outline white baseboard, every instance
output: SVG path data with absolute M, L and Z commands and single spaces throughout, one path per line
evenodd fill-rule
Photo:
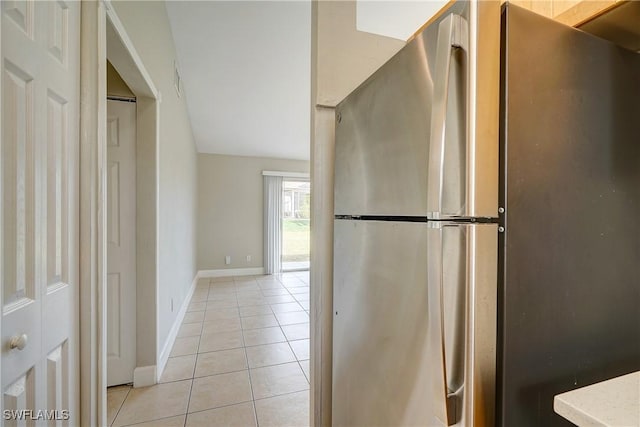
M 156 366 L 154 365 L 148 366 L 136 367 L 133 374 L 134 378 L 133 382 L 134 388 L 150 386 L 157 383 L 156 376 Z
M 239 276 L 257 275 L 261 275 L 265 274 L 263 267 L 259 267 L 255 268 L 244 268 L 226 269 L 204 270 L 200 270 L 198 273 L 199 277 L 204 278 L 220 277 Z
M 175 320 L 162 349 L 158 360 L 156 380 L 159 381 L 163 372 L 176 339 L 178 333 L 184 319 L 187 309 L 189 305 L 197 283 L 201 273 L 199 271 L 194 278 L 187 294 L 178 312 Z

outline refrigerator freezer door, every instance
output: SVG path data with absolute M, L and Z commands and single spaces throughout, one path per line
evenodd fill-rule
M 383 215 L 426 216 L 427 181 L 431 108 L 433 85 L 430 74 L 434 54 L 421 37 L 408 44 L 336 108 L 335 183 L 335 215 Z
M 499 2 L 460 2 L 449 3 L 447 11 L 433 20 L 401 50 L 336 107 L 335 188 L 335 215 L 407 216 L 427 216 L 428 212 L 431 137 L 432 129 L 441 129 L 445 144 L 440 151 L 443 166 L 440 173 L 441 191 L 437 200 L 442 201 L 441 212 L 435 212 L 439 218 L 475 217 L 497 217 L 497 189 L 499 69 Z M 435 68 L 442 69 L 443 61 L 436 61 L 438 46 L 448 42 L 439 32 L 456 15 L 456 29 L 468 29 L 454 32 L 454 37 L 444 51 L 445 64 L 452 64 L 445 76 L 438 75 Z M 434 114 L 434 105 L 441 105 L 445 94 L 447 103 Z M 435 88 L 447 88 L 434 100 Z M 456 46 L 467 46 L 465 53 L 460 49 L 451 49 L 451 42 Z
M 335 220 L 336 239 L 334 257 L 333 417 L 333 426 L 438 426 L 447 425 L 483 427 L 493 425 L 495 350 L 497 228 L 495 224 L 467 224 L 443 223 L 433 226 L 426 223 Z
M 569 423 L 553 412 L 553 395 L 640 369 L 640 174 L 640 55 L 509 4 L 505 18 L 505 76 L 504 129 L 501 161 L 503 166 L 501 204 L 505 208 L 504 219 L 505 233 L 501 233 L 501 334 L 503 338 L 501 365 L 501 426 L 565 426 Z

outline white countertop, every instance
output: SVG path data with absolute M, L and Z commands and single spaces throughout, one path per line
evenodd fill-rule
M 554 411 L 580 427 L 604 426 L 609 427 L 640 427 L 640 371 L 567 392 L 554 396 Z

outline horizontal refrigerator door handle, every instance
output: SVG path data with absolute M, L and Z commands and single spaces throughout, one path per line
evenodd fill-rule
M 427 261 L 428 275 L 428 316 L 429 340 L 428 344 L 430 365 L 434 368 L 430 378 L 430 402 L 432 406 L 431 412 L 442 426 L 450 426 L 456 423 L 456 396 L 460 390 L 450 391 L 448 385 L 448 375 L 453 374 L 447 370 L 447 358 L 445 340 L 445 319 L 443 252 L 443 234 L 445 226 L 439 223 L 432 223 L 428 226 L 431 228 L 428 239 Z M 454 349 L 458 351 L 465 351 L 462 349 Z
M 439 23 L 435 65 L 433 103 L 431 121 L 428 181 L 427 208 L 429 219 L 442 219 L 445 166 L 445 148 L 447 121 L 447 109 L 449 101 L 449 79 L 452 57 L 455 50 L 460 49 L 468 53 L 468 42 L 469 38 L 468 23 L 461 15 L 451 14 Z

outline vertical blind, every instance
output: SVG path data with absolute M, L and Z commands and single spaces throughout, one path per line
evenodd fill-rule
M 264 175 L 264 200 L 265 218 L 264 231 L 265 235 L 264 240 L 264 265 L 266 274 L 280 273 L 281 269 L 282 237 L 282 226 L 281 222 L 282 210 L 282 190 L 283 176 L 272 176 Z

